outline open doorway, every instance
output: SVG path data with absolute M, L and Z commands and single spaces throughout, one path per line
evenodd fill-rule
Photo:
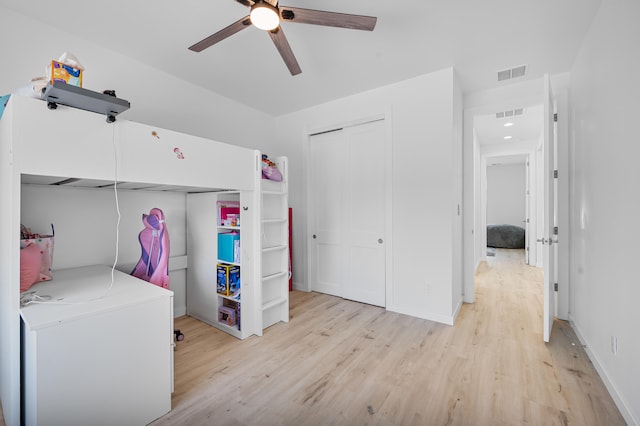
M 478 152 L 475 163 L 474 184 L 476 199 L 474 212 L 475 236 L 475 251 L 478 261 L 486 260 L 487 247 L 523 249 L 526 265 L 541 266 L 542 255 L 536 242 L 542 229 L 540 222 L 542 218 L 542 182 L 541 163 L 543 128 L 543 109 L 541 103 L 494 112 L 474 115 L 473 122 L 474 145 Z
M 472 304 L 475 300 L 475 273 L 482 262 L 487 260 L 486 251 L 486 169 L 490 158 L 503 155 L 528 154 L 530 204 L 529 209 L 529 256 L 536 256 L 535 261 L 530 258 L 529 264 L 545 268 L 544 301 L 544 320 L 545 341 L 550 333 L 554 310 L 558 319 L 568 319 L 569 294 L 568 275 L 569 252 L 568 241 L 568 182 L 569 178 L 568 127 L 569 116 L 567 101 L 568 76 L 564 74 L 531 81 L 494 90 L 467 95 L 465 99 L 464 132 L 464 190 L 465 196 L 464 235 L 464 301 Z M 481 121 L 492 119 L 494 129 L 500 129 L 498 120 L 503 119 L 502 126 L 513 131 L 516 126 L 504 126 L 514 118 L 532 108 L 542 108 L 542 124 L 537 127 L 543 132 L 537 141 L 531 141 L 531 146 L 524 147 L 522 141 L 515 141 L 513 135 L 502 134 L 502 139 L 495 137 L 487 144 Z M 550 215 L 549 205 L 557 209 Z M 551 141 L 551 149 L 544 149 Z M 558 194 L 554 203 L 553 194 Z M 544 222 L 546 214 L 551 216 Z M 554 271 L 554 263 L 558 270 Z
M 499 290 L 504 295 L 502 301 L 514 300 L 525 296 L 535 304 L 535 311 L 539 316 L 543 311 L 543 292 L 542 253 L 536 243 L 542 230 L 544 191 L 542 167 L 543 168 L 544 109 L 541 103 L 474 115 L 472 122 L 474 139 L 474 191 L 476 195 L 474 206 L 474 244 L 478 259 L 474 273 L 474 288 L 482 295 Z
M 528 181 L 527 156 L 520 155 L 508 157 L 493 157 L 487 165 L 486 172 L 486 210 L 487 234 L 487 256 L 494 257 L 497 249 L 509 249 L 521 254 L 525 263 L 529 264 L 528 252 L 530 236 L 527 224 L 528 214 Z

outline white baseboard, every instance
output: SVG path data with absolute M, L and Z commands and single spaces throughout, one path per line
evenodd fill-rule
M 461 298 L 453 313 L 453 324 L 454 324 L 457 317 L 458 316 L 464 302 L 464 300 L 465 299 Z
M 306 284 L 294 281 L 293 284 L 293 289 L 296 290 L 307 292 L 310 292 L 311 290 L 307 288 Z
M 610 379 L 605 368 L 603 366 L 595 352 L 591 351 L 591 346 L 583 334 L 571 315 L 569 315 L 569 321 L 576 335 L 583 346 L 588 356 L 606 387 L 615 403 L 628 425 L 640 426 L 639 421 L 635 417 L 623 398 L 618 391 L 614 383 Z
M 403 307 L 393 306 L 388 306 L 385 308 L 389 311 L 411 316 L 428 320 L 449 325 L 454 325 L 454 315 L 451 316 L 419 311 L 415 309 Z

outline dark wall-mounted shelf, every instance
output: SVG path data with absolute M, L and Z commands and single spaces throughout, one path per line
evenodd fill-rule
M 107 94 L 93 91 L 61 82 L 54 82 L 48 84 L 43 90 L 42 98 L 47 101 L 47 104 L 50 109 L 56 109 L 58 104 L 69 106 L 97 113 L 102 114 L 107 116 L 107 122 L 114 122 L 116 116 L 130 108 L 130 102 Z

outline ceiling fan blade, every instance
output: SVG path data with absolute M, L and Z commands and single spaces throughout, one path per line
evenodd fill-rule
M 245 6 L 250 7 L 251 5 L 252 4 L 248 1 L 250 0 L 235 0 L 239 3 Z
M 268 31 L 269 35 L 271 38 L 292 75 L 296 75 L 301 73 L 301 70 L 292 50 L 285 35 L 280 26 L 275 29 L 271 31 Z
M 372 31 L 375 27 L 377 21 L 377 17 L 332 12 L 281 6 L 281 15 L 283 20 L 293 22 L 310 24 L 345 28 Z
M 249 16 L 243 18 L 204 39 L 193 45 L 188 48 L 188 49 L 196 52 L 200 52 L 205 49 L 231 36 L 245 28 L 249 27 L 251 23 Z

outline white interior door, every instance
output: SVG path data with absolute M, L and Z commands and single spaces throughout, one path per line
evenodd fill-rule
M 375 121 L 335 131 L 312 136 L 310 142 L 310 153 L 309 260 L 310 283 L 313 290 L 379 306 L 385 306 L 385 171 L 384 144 L 385 132 L 384 121 Z
M 543 249 L 544 289 L 543 338 L 545 342 L 549 342 L 553 323 L 555 308 L 554 280 L 553 273 L 555 269 L 554 263 L 555 257 L 554 253 L 555 247 L 553 243 L 554 215 L 554 203 L 555 199 L 554 190 L 554 128 L 552 95 L 549 76 L 545 74 L 544 81 L 543 103 L 544 107 L 544 144 L 543 148 L 544 166 L 544 228 L 542 241 Z
M 343 129 L 315 135 L 310 138 L 309 161 L 309 204 L 308 208 L 309 228 L 309 270 L 310 286 L 312 290 L 342 297 L 342 275 L 344 256 L 341 236 L 343 232 L 344 222 L 342 215 L 342 209 L 344 204 L 343 189 L 343 175 L 347 162 L 344 153 Z
M 345 253 L 346 258 L 345 279 L 342 286 L 342 297 L 379 306 L 385 306 L 385 262 L 384 239 L 385 201 L 384 180 L 384 121 L 377 121 L 347 128 L 344 132 L 348 145 L 347 152 L 343 152 L 349 159 L 344 186 L 346 192 L 345 201 L 347 226 L 344 233 Z

